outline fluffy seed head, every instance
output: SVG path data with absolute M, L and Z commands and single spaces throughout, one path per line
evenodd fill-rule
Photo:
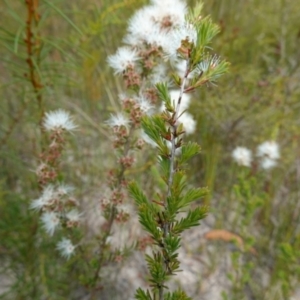
M 117 50 L 116 54 L 112 55 L 108 57 L 108 62 L 110 66 L 114 69 L 116 74 L 119 74 L 126 70 L 129 66 L 134 66 L 135 63 L 139 58 L 137 53 L 136 50 L 132 49 L 128 47 L 122 47 Z
M 57 249 L 64 258 L 69 259 L 72 254 L 74 253 L 76 246 L 73 245 L 71 241 L 72 240 L 66 239 L 68 238 L 63 238 L 57 245 Z
M 53 131 L 62 130 L 71 131 L 77 128 L 77 124 L 76 126 L 72 119 L 72 118 L 69 113 L 61 109 L 57 110 L 46 113 L 45 118 L 43 124 L 44 128 L 48 131 Z
M 106 125 L 107 124 L 112 127 L 112 128 L 117 126 L 118 127 L 123 126 L 127 127 L 128 126 L 130 122 L 128 118 L 121 113 L 116 113 L 118 114 L 113 115 L 112 114 L 110 119 L 106 121 Z
M 274 141 L 266 141 L 258 146 L 257 149 L 257 156 L 260 157 L 267 157 L 274 160 L 280 158 L 279 145 Z
M 46 212 L 42 214 L 41 219 L 44 228 L 47 232 L 48 234 L 52 236 L 53 235 L 55 230 L 58 226 L 60 223 L 60 219 L 58 214 L 54 212 Z
M 251 166 L 252 158 L 252 154 L 250 150 L 244 147 L 236 147 L 232 153 L 232 156 L 234 160 L 235 160 L 238 165 L 249 167 Z

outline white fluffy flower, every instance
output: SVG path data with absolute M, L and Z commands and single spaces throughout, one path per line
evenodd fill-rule
M 151 6 L 147 6 L 137 11 L 134 15 L 129 21 L 128 31 L 128 35 L 124 38 L 125 42 L 131 45 L 136 45 L 141 43 L 145 41 L 149 35 L 153 32 L 154 27 L 156 28 L 155 24 L 154 24 L 152 16 L 153 16 L 153 9 Z
M 64 238 L 58 243 L 56 248 L 58 249 L 62 256 L 68 259 L 69 259 L 72 254 L 73 254 L 76 247 L 72 244 L 71 240 L 67 239 L 68 238 Z
M 167 34 L 177 27 L 182 26 L 185 20 L 184 19 L 186 11 L 186 5 L 184 2 L 177 0 L 169 0 L 165 1 L 152 1 L 152 5 L 147 6 L 137 11 L 134 16 L 129 20 L 128 33 L 125 39 L 125 42 L 131 45 L 137 45 L 145 42 L 149 44 L 154 44 L 163 48 L 169 44 L 170 34 Z
M 271 159 L 267 157 L 265 157 L 261 159 L 260 164 L 263 169 L 268 170 L 276 166 L 277 162 L 277 160 Z
M 142 112 L 148 115 L 151 114 L 152 111 L 154 107 L 153 106 L 146 97 L 142 96 L 138 98 L 137 97 L 137 102 L 139 105 Z
M 54 212 L 46 212 L 42 214 L 41 219 L 43 226 L 49 235 L 53 235 L 55 230 L 58 226 L 60 223 L 60 219 L 58 214 Z
M 137 53 L 136 50 L 132 49 L 128 47 L 122 47 L 117 50 L 116 54 L 112 55 L 108 57 L 108 62 L 110 66 L 114 69 L 116 74 L 122 73 L 124 71 L 130 66 L 134 66 L 134 64 L 139 58 Z
M 82 214 L 77 211 L 76 209 L 73 209 L 69 211 L 66 215 L 66 217 L 69 221 L 77 223 L 81 221 L 80 220 Z
M 184 130 L 187 135 L 192 134 L 195 132 L 197 124 L 192 115 L 186 112 L 182 114 L 179 119 L 179 122 L 183 124 Z
M 61 184 L 57 187 L 56 192 L 58 196 L 63 196 L 67 195 L 72 191 L 73 191 L 74 188 L 72 186 L 63 184 Z
M 280 158 L 279 145 L 274 141 L 266 141 L 258 146 L 257 149 L 257 156 L 260 157 L 267 157 L 274 160 Z
M 45 118 L 43 124 L 44 128 L 48 131 L 52 131 L 61 130 L 61 129 L 69 131 L 73 130 L 78 127 L 74 123 L 69 113 L 61 109 L 57 110 L 46 113 Z
M 187 39 L 188 41 L 192 43 L 196 43 L 197 39 L 197 33 L 196 29 L 192 24 L 186 23 L 185 24 L 179 27 L 171 32 L 170 41 L 166 46 L 164 50 L 165 50 L 166 54 L 171 58 L 176 58 L 177 56 L 177 50 L 181 47 L 181 43 L 182 41 Z
M 165 65 L 164 64 L 160 64 L 156 66 L 152 69 L 152 72 L 150 76 L 151 83 L 154 85 L 160 82 L 162 82 L 166 80 L 167 76 L 167 70 Z
M 43 190 L 41 197 L 35 200 L 33 200 L 30 206 L 31 209 L 40 210 L 47 206 L 51 205 L 56 196 L 55 190 L 53 185 L 47 185 Z
M 274 141 L 266 141 L 258 146 L 257 149 L 257 155 L 260 159 L 260 163 L 262 168 L 266 170 L 273 168 L 277 163 L 277 159 L 281 158 L 280 157 L 279 145 Z
M 250 150 L 244 147 L 236 147 L 232 153 L 232 156 L 234 160 L 235 160 L 238 165 L 249 167 L 251 166 L 252 156 L 252 154 Z
M 105 122 L 110 126 L 113 127 L 117 126 L 118 127 L 123 126 L 127 127 L 128 126 L 130 122 L 128 118 L 121 113 L 118 113 L 114 115 L 111 115 L 111 118 Z
M 167 29 L 171 29 L 182 25 L 185 21 L 185 17 L 187 10 L 187 6 L 185 2 L 184 1 L 176 0 L 153 0 L 155 1 L 151 1 L 154 5 L 152 6 L 154 11 L 153 16 L 154 21 L 159 24 L 162 29 L 165 25 Z

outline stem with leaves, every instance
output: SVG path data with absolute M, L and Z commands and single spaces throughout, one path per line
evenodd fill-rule
M 146 254 L 146 259 L 150 275 L 150 285 L 153 291 L 138 289 L 135 296 L 137 300 L 186 300 L 191 299 L 180 289 L 172 293 L 167 291 L 166 281 L 179 270 L 178 251 L 180 247 L 182 232 L 194 226 L 199 225 L 199 221 L 205 217 L 207 210 L 205 206 L 193 208 L 192 203 L 198 200 L 207 194 L 207 188 L 188 188 L 188 181 L 185 171 L 187 167 L 187 161 L 200 152 L 199 144 L 191 142 L 184 143 L 183 138 L 185 133 L 184 124 L 179 121 L 184 112 L 180 110 L 183 94 L 190 92 L 205 84 L 212 83 L 227 70 L 228 64 L 215 56 L 208 53 L 208 45 L 213 37 L 217 34 L 218 29 L 209 18 L 200 19 L 199 14 L 201 5 L 188 15 L 188 22 L 182 30 L 188 31 L 194 27 L 197 37 L 193 40 L 183 33 L 181 43 L 177 50 L 177 57 L 185 61 L 186 69 L 182 78 L 177 74 L 172 74 L 173 80 L 180 88 L 179 98 L 174 102 L 171 98 L 168 83 L 157 83 L 156 87 L 160 100 L 164 103 L 165 109 L 162 113 L 150 116 L 144 116 L 142 120 L 142 126 L 147 135 L 156 143 L 158 151 L 158 161 L 161 172 L 161 176 L 166 185 L 166 192 L 151 196 L 150 201 L 135 182 L 130 183 L 129 191 L 138 208 L 139 219 L 141 224 L 150 235 L 153 240 L 154 248 L 152 256 Z M 179 219 L 178 215 L 184 212 L 184 216 Z M 156 197 L 159 199 L 151 199 Z

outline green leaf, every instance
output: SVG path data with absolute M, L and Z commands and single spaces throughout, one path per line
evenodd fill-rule
M 170 168 L 170 162 L 169 158 L 163 157 L 159 157 L 159 164 L 161 172 L 161 176 L 162 178 L 165 182 L 167 184 L 169 176 Z
M 219 26 L 215 24 L 212 22 L 210 17 L 209 16 L 199 21 L 201 22 L 199 22 L 196 26 L 197 30 L 197 42 L 196 49 L 203 49 L 203 47 L 207 47 L 208 45 L 211 41 L 219 32 Z
M 153 298 L 151 296 L 149 291 L 147 289 L 147 292 L 144 291 L 140 288 L 139 287 L 136 291 L 135 298 L 138 300 L 153 300 Z
M 15 36 L 14 43 L 14 51 L 17 55 L 18 51 L 18 47 L 20 43 L 21 45 L 23 42 L 24 41 L 20 40 L 22 38 L 22 34 L 24 30 L 25 26 L 24 28 L 24 25 L 21 25 L 18 30 Z
M 134 199 L 138 206 L 140 206 L 144 204 L 148 205 L 149 202 L 147 198 L 138 186 L 136 182 L 130 182 L 128 186 L 128 190 L 132 198 L 134 198 Z
M 179 234 L 185 230 L 195 226 L 199 225 L 199 221 L 205 217 L 207 213 L 208 210 L 207 207 L 197 207 L 196 209 L 192 210 L 190 210 L 185 218 L 181 218 L 181 220 L 176 222 L 177 223 L 173 226 L 172 231 L 175 234 Z
M 171 255 L 180 248 L 180 246 L 181 238 L 179 236 L 175 236 L 170 234 L 165 238 L 166 249 L 169 255 Z M 176 256 L 177 258 L 177 255 Z
M 139 221 L 146 231 L 150 233 L 154 240 L 158 242 L 161 238 L 161 232 L 156 221 L 157 213 L 158 215 L 158 210 L 153 203 L 149 202 L 147 198 L 135 182 L 131 182 L 128 186 L 128 191 L 131 196 L 135 201 L 138 207 Z
M 144 116 L 141 121 L 142 127 L 146 134 L 157 144 L 160 151 L 160 155 L 168 157 L 169 155 L 169 150 L 166 143 L 164 138 L 163 137 L 168 135 L 168 131 L 165 125 L 165 121 L 163 119 L 160 115 L 154 115 L 150 117 L 148 116 Z
M 161 101 L 165 102 L 167 108 L 167 110 L 169 106 L 171 109 L 171 98 L 169 92 L 168 86 L 167 83 L 158 83 L 157 82 L 156 87 L 158 91 L 158 95 Z
M 176 85 L 179 87 L 181 86 L 181 77 L 176 73 L 171 73 L 171 77 L 172 77 Z
M 155 220 L 156 215 L 148 208 L 145 206 L 141 206 L 139 209 L 139 221 L 146 231 L 150 233 L 152 237 L 158 244 L 161 239 L 162 235 L 162 234 L 161 230 L 160 230 L 156 221 Z
M 183 196 L 178 204 L 178 207 L 179 209 L 187 206 L 188 205 L 192 202 L 200 199 L 208 194 L 208 188 L 204 187 L 205 188 L 201 188 L 191 189 Z
M 171 293 L 170 292 L 165 294 L 164 296 L 164 300 L 192 300 L 192 298 L 188 297 L 185 293 L 185 292 L 181 290 L 178 290 Z
M 184 171 L 179 171 L 175 173 L 173 178 L 172 193 L 175 197 L 179 197 L 181 195 L 187 184 L 186 176 Z
M 146 254 L 145 258 L 148 266 L 149 271 L 152 277 L 149 281 L 155 286 L 163 286 L 164 282 L 165 281 L 167 276 L 164 265 L 164 258 L 159 251 L 158 253 L 153 253 L 153 257 L 149 255 Z
M 191 158 L 196 155 L 200 153 L 201 149 L 199 145 L 197 143 L 193 142 L 188 142 L 188 143 L 183 145 L 181 148 L 181 155 L 178 159 L 178 163 L 181 165 L 185 163 Z

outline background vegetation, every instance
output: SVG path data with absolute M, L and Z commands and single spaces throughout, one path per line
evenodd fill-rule
M 192 112 L 198 123 L 197 131 L 190 139 L 199 142 L 203 153 L 192 161 L 189 172 L 195 184 L 209 187 L 211 193 L 205 200 L 211 211 L 205 226 L 210 235 L 203 233 L 193 249 L 193 258 L 203 260 L 197 276 L 198 289 L 190 294 L 196 299 L 206 299 L 208 292 L 203 286 L 205 279 L 219 271 L 226 284 L 219 284 L 218 294 L 225 299 L 295 299 L 300 275 L 300 126 L 300 2 L 291 0 L 204 0 L 204 9 L 222 29 L 215 41 L 213 48 L 231 63 L 230 73 L 220 80 L 218 87 L 209 87 L 193 95 Z M 106 61 L 108 55 L 114 53 L 121 43 L 129 16 L 147 2 L 142 0 L 62 1 L 39 0 L 38 9 L 40 20 L 32 27 L 35 34 L 36 65 L 30 66 L 26 38 L 27 12 L 25 2 L 4 0 L 0 4 L 0 70 L 1 84 L 0 97 L 0 265 L 1 299 L 85 299 L 87 293 L 80 278 L 85 266 L 61 259 L 55 250 L 56 239 L 50 239 L 39 227 L 38 215 L 28 209 L 30 201 L 38 196 L 38 186 L 34 172 L 44 142 L 39 127 L 43 112 L 63 108 L 72 112 L 80 129 L 69 139 L 62 165 L 63 176 L 76 187 L 76 195 L 84 209 L 101 197 L 107 169 L 115 159 L 111 150 L 110 137 L 104 125 L 110 113 L 118 109 L 117 95 L 123 91 L 121 82 L 108 67 Z M 254 165 L 251 169 L 239 167 L 232 161 L 231 152 L 237 146 L 245 146 L 253 150 L 265 140 L 275 140 L 280 144 L 281 157 L 277 167 L 267 172 Z M 154 158 L 149 154 L 136 167 L 130 176 L 139 178 L 147 191 L 154 183 L 148 181 L 149 176 L 155 180 Z M 129 299 L 117 293 L 113 282 L 106 282 L 96 299 Z M 100 229 L 87 224 L 86 235 Z M 30 68 L 34 69 L 36 84 L 30 78 Z M 231 262 L 224 268 L 225 257 Z M 128 285 L 119 289 L 131 289 Z

